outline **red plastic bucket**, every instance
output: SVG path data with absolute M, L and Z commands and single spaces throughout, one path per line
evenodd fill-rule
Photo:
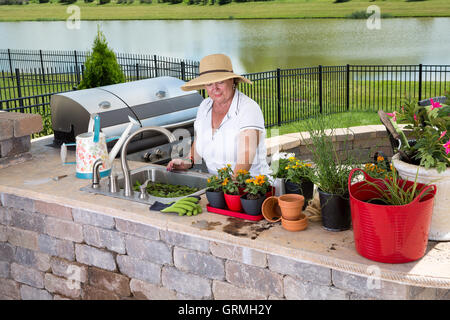
M 372 178 L 360 169 L 354 169 L 349 173 L 348 185 L 350 200 L 351 213 L 356 251 L 365 258 L 379 262 L 388 263 L 404 263 L 414 261 L 422 258 L 426 250 L 436 186 L 430 185 L 424 188 L 424 184 L 419 183 L 417 188 L 423 188 L 422 192 L 409 204 L 400 206 L 388 205 L 382 205 L 365 202 L 370 199 L 376 198 L 379 193 L 375 188 L 362 181 L 351 184 L 353 174 L 357 171 L 363 172 L 366 180 L 373 182 L 381 187 L 383 184 L 382 180 Z M 424 192 L 432 187 L 432 192 L 420 199 Z M 407 181 L 405 189 L 414 183 Z

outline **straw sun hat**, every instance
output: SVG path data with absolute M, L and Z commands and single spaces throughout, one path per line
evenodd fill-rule
M 236 78 L 238 82 L 243 82 L 247 83 L 252 84 L 252 82 L 244 77 L 233 73 L 232 63 L 229 57 L 223 54 L 213 54 L 204 57 L 200 62 L 199 70 L 200 74 L 198 77 L 193 79 L 182 86 L 181 85 L 181 89 L 185 91 L 197 90 L 204 89 L 205 84 L 213 83 L 233 78 Z

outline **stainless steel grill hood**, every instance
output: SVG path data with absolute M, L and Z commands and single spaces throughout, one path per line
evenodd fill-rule
M 186 128 L 193 134 L 193 123 L 195 119 L 198 107 L 204 98 L 196 91 L 184 92 L 180 88 L 185 82 L 173 77 L 158 77 L 153 78 L 95 88 L 56 94 L 52 96 L 50 101 L 52 120 L 52 126 L 54 133 L 54 143 L 58 145 L 64 142 L 74 142 L 77 135 L 86 132 L 91 114 L 96 113 L 100 116 L 100 124 L 102 132 L 108 137 L 120 136 L 128 124 L 128 115 L 140 121 L 141 127 L 152 126 L 162 126 L 172 131 L 178 128 Z M 130 152 L 156 146 L 162 143 L 167 143 L 166 138 L 153 132 L 134 140 L 130 148 Z M 136 131 L 139 127 L 135 127 L 132 132 Z

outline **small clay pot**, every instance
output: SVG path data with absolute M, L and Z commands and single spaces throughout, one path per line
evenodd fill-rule
M 285 193 L 290 194 L 294 193 L 303 195 L 305 198 L 303 208 L 304 211 L 310 199 L 311 200 L 313 197 L 314 184 L 308 179 L 303 179 L 299 185 L 290 181 L 285 181 Z
M 304 196 L 297 194 L 286 194 L 278 197 L 278 204 L 281 209 L 282 217 L 286 220 L 298 220 L 302 212 L 302 208 L 304 204 L 304 200 L 305 200 Z
M 305 229 L 308 225 L 308 220 L 305 214 L 301 213 L 299 220 L 287 220 L 282 217 L 281 220 L 281 224 L 283 228 L 289 231 L 300 231 Z
M 265 219 L 270 222 L 277 222 L 281 220 L 281 210 L 278 204 L 278 198 L 274 196 L 273 196 L 266 198 L 262 205 L 262 213 Z

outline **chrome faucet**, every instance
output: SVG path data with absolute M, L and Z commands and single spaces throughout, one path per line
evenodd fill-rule
M 102 158 L 101 160 L 100 158 L 96 160 L 93 165 L 92 180 L 92 188 L 96 189 L 100 187 L 100 166 L 104 165 L 103 164 Z
M 126 159 L 128 146 L 131 140 L 137 135 L 147 131 L 156 131 L 165 135 L 168 139 L 170 143 L 175 142 L 176 138 L 170 131 L 162 127 L 154 126 L 148 126 L 150 127 L 145 127 L 138 130 L 129 136 L 125 141 L 122 147 L 121 152 L 121 162 L 122 170 L 124 178 L 124 195 L 127 197 L 131 196 L 133 193 L 130 176 L 130 170 Z

